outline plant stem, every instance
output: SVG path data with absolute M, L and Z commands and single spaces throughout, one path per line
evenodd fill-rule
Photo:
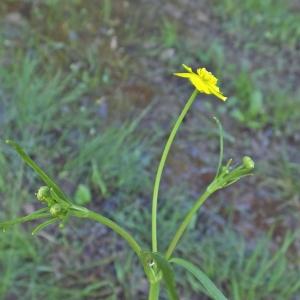
M 152 283 L 150 283 L 149 298 L 147 299 L 152 300 L 157 300 L 159 299 L 160 285 L 159 280 L 158 282 Z
M 167 250 L 165 255 L 166 259 L 170 258 L 178 243 L 185 231 L 187 227 L 191 221 L 193 216 L 206 200 L 214 191 L 208 191 L 206 190 L 198 199 L 194 205 L 187 214 L 175 234 Z
M 90 219 L 102 224 L 110 228 L 118 234 L 125 240 L 127 241 L 130 246 L 133 250 L 138 256 L 139 257 L 141 252 L 141 248 L 139 245 L 129 232 L 124 229 L 116 223 L 110 219 L 88 209 L 79 207 L 73 205 L 73 207 L 72 214 L 78 217 Z
M 153 192 L 152 205 L 152 251 L 157 253 L 157 212 L 158 194 L 160 183 L 161 178 L 165 163 L 171 146 L 178 130 L 183 120 L 194 101 L 199 91 L 195 90 L 194 91 L 188 100 L 184 107 L 175 124 L 165 145 L 156 175 Z

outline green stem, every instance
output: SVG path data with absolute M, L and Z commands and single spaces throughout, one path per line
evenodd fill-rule
M 160 287 L 160 283 L 158 282 L 154 282 L 156 283 L 150 283 L 149 298 L 147 299 L 152 300 L 158 300 L 159 298 Z
M 158 194 L 160 183 L 161 178 L 165 163 L 171 146 L 178 130 L 183 120 L 194 101 L 199 91 L 195 90 L 192 94 L 185 105 L 174 126 L 167 141 L 164 149 L 162 155 L 158 168 L 156 175 L 154 186 L 152 202 L 152 251 L 157 253 L 157 212 Z
M 206 190 L 199 198 L 194 205 L 187 214 L 175 234 L 167 250 L 165 255 L 167 260 L 168 259 L 170 258 L 178 243 L 192 219 L 194 215 L 206 200 L 213 192 L 214 191 L 208 191 Z
M 116 223 L 108 218 L 103 216 L 102 215 L 82 207 L 74 206 L 73 204 L 72 209 L 72 214 L 78 217 L 90 219 L 100 223 L 110 228 L 118 234 L 125 240 L 126 240 L 135 253 L 136 253 L 139 257 L 141 252 L 141 248 L 139 245 L 129 232 L 128 232 Z

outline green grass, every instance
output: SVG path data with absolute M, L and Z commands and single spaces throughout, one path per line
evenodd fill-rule
M 0 87 L 2 91 L 1 102 L 6 112 L 4 118 L 3 123 L 5 130 L 2 137 L 16 139 L 25 146 L 30 146 L 47 143 L 46 138 L 51 135 L 51 131 L 60 131 L 63 127 L 68 131 L 72 125 L 76 124 L 76 117 L 80 117 L 77 112 L 74 119 L 74 108 L 71 106 L 76 102 L 77 106 L 85 89 L 72 82 L 72 76 L 66 76 L 59 72 L 54 74 L 43 68 L 42 62 L 21 55 L 15 57 L 14 63 L 0 70 L 1 83 Z
M 113 126 L 102 131 L 101 130 L 94 136 L 86 138 L 84 131 L 76 142 L 76 146 L 72 148 L 72 154 L 68 155 L 68 161 L 66 162 L 65 169 L 68 173 L 75 174 L 71 176 L 78 180 L 83 176 L 89 179 L 86 183 L 92 184 L 96 191 L 106 197 L 113 191 L 122 191 L 122 193 L 137 193 L 149 190 L 150 184 L 147 168 L 150 163 L 150 153 L 147 153 L 147 147 L 150 146 L 149 141 L 146 141 L 133 134 L 139 122 L 134 122 L 115 127 Z
M 193 51 L 194 52 L 193 56 L 195 56 L 198 61 L 202 64 L 206 66 L 211 66 L 211 67 L 214 71 L 214 72 L 217 76 L 218 77 L 222 76 L 221 79 L 224 75 L 225 78 L 225 74 L 224 69 L 227 72 L 231 69 L 233 65 L 230 65 L 230 62 L 228 63 L 225 58 L 225 48 L 222 42 L 216 38 L 210 43 L 207 47 L 198 49 Z
M 261 168 L 261 173 L 265 175 L 262 184 L 270 188 L 275 195 L 278 195 L 278 198 L 284 199 L 284 207 L 291 207 L 290 215 L 294 214 L 294 208 L 297 207 L 297 202 L 299 201 L 300 189 L 299 179 L 300 173 L 300 163 L 295 161 L 291 158 L 292 154 L 287 151 L 289 150 L 283 148 L 281 153 L 276 158 L 276 162 L 274 159 L 267 163 L 262 163 Z
M 266 111 L 266 104 L 264 101 L 264 96 L 258 85 L 257 86 L 254 79 L 254 75 L 249 75 L 249 72 L 243 70 L 236 78 L 234 82 L 234 96 L 229 100 L 231 100 L 228 105 L 231 109 L 230 108 L 230 113 L 234 119 L 246 126 L 250 128 L 257 129 L 264 127 L 269 120 Z
M 173 47 L 177 45 L 178 41 L 178 36 L 176 28 L 176 24 L 166 19 L 164 19 L 162 20 L 161 33 L 161 37 L 163 46 L 167 48 Z
M 237 300 L 272 299 L 276 300 L 287 299 L 295 299 L 300 292 L 300 283 L 298 278 L 299 268 L 296 261 L 290 258 L 291 245 L 295 242 L 295 234 L 287 233 L 278 248 L 274 248 L 269 235 L 265 235 L 255 239 L 251 239 L 251 244 L 241 235 L 230 229 L 227 229 L 223 232 L 204 235 L 197 247 L 193 247 L 182 249 L 185 254 L 189 253 L 189 257 L 192 257 L 192 261 L 198 265 L 217 285 L 222 288 L 225 294 L 230 299 Z M 192 289 L 199 292 L 203 290 L 201 286 L 192 276 L 188 276 L 187 280 Z M 192 297 L 196 292 L 185 295 Z
M 275 130 L 277 130 L 277 134 L 291 136 L 298 131 L 297 125 L 300 120 L 300 94 L 299 90 L 292 92 L 286 89 L 278 89 L 274 88 L 267 97 L 267 101 L 269 108 L 267 113 L 270 120 L 270 124 L 273 125 Z
M 257 0 L 249 0 L 238 3 L 232 0 L 226 0 L 221 2 L 215 0 L 213 8 L 218 16 L 225 21 L 226 30 L 235 35 L 242 40 L 246 40 L 248 45 L 256 45 L 265 41 L 266 41 L 277 46 L 281 44 L 291 48 L 295 48 L 300 37 L 300 30 L 298 25 L 300 20 L 299 15 L 294 9 L 291 2 L 288 1 L 272 0 L 261 1 Z

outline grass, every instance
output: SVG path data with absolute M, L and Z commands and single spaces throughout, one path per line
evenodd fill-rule
M 72 104 L 79 101 L 84 91 L 82 87 L 74 84 L 71 76 L 64 76 L 59 72 L 54 75 L 46 70 L 41 73 L 42 63 L 34 59 L 27 57 L 17 56 L 15 62 L 11 65 L 5 68 L 1 68 L 0 72 L 2 96 L 2 104 L 6 112 L 3 122 L 6 137 L 16 138 L 26 146 L 31 146 L 45 143 L 43 139 L 53 131 L 67 125 L 66 131 L 75 123 L 72 111 Z
M 176 26 L 175 24 L 171 22 L 166 19 L 163 19 L 162 21 L 161 32 L 162 45 L 163 43 L 164 47 L 169 48 L 176 46 L 178 42 L 178 37 L 177 33 Z
M 300 189 L 300 185 L 298 179 L 300 174 L 299 169 L 300 163 L 294 162 L 291 158 L 292 154 L 287 151 L 288 150 L 284 148 L 276 162 L 274 160 L 271 162 L 272 166 L 267 166 L 263 163 L 261 172 L 265 174 L 265 179 L 262 184 L 269 187 L 272 187 L 272 191 L 276 194 L 280 195 L 281 198 L 285 200 L 281 207 L 290 207 L 291 210 L 294 210 L 297 206 L 297 202 L 299 201 Z M 291 211 L 291 216 L 293 213 Z
M 185 254 L 189 251 L 189 257 L 193 257 L 193 261 L 198 265 L 213 279 L 217 286 L 222 287 L 229 299 L 239 300 L 244 299 L 296 299 L 300 292 L 300 284 L 298 279 L 299 267 L 295 262 L 289 259 L 289 250 L 291 250 L 291 246 L 295 241 L 296 234 L 287 233 L 278 249 L 274 250 L 269 233 L 253 240 L 249 243 L 243 236 L 231 229 L 227 229 L 223 232 L 213 234 L 209 233 L 201 237 L 201 241 L 200 245 L 194 248 L 191 245 L 190 249 L 181 249 Z M 203 291 L 202 287 L 192 276 L 188 276 L 188 283 L 193 291 Z M 192 291 L 190 294 L 186 294 L 190 299 L 194 294 Z
M 149 167 L 150 157 L 145 148 L 149 146 L 149 142 L 144 141 L 133 134 L 139 122 L 137 121 L 127 124 L 123 124 L 122 127 L 111 127 L 106 130 L 86 139 L 84 131 L 76 142 L 77 151 L 69 156 L 65 169 L 68 173 L 77 174 L 77 180 L 84 175 L 93 185 L 95 189 L 99 191 L 103 196 L 107 197 L 110 191 L 115 191 L 120 190 L 126 193 L 134 192 L 138 193 L 150 188 L 150 184 L 147 172 L 147 167 Z
M 300 117 L 299 97 L 299 91 L 292 93 L 287 90 L 278 90 L 274 89 L 276 92 L 271 92 L 268 96 L 267 100 L 270 108 L 268 112 L 271 120 L 270 124 L 271 123 L 280 135 L 280 133 L 289 136 L 293 135 L 298 130 L 294 125 L 299 123 Z
M 299 15 L 294 10 L 291 2 L 285 2 L 277 0 L 257 1 L 259 0 L 248 0 L 238 4 L 232 0 L 226 0 L 221 2 L 215 1 L 214 5 L 216 14 L 221 18 L 226 21 L 225 24 L 227 30 L 234 35 L 238 35 L 241 40 L 247 40 L 248 44 L 254 43 L 256 44 L 263 41 L 266 41 L 277 46 L 281 44 L 291 48 L 295 48 L 300 37 L 300 32 L 298 24 L 299 22 Z
M 268 121 L 268 116 L 266 112 L 266 105 L 264 102 L 264 96 L 260 88 L 256 85 L 252 74 L 252 76 L 246 71 L 242 71 L 235 80 L 234 85 L 235 92 L 233 97 L 231 99 L 229 106 L 231 109 L 230 113 L 234 119 L 246 126 L 253 129 L 258 129 L 264 127 Z

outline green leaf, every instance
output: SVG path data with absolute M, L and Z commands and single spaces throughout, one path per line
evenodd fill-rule
M 42 230 L 48 226 L 55 223 L 56 221 L 57 223 L 57 219 L 55 218 L 48 220 L 40 224 L 32 231 L 32 235 L 35 235 Z
M 263 100 L 263 95 L 261 91 L 259 90 L 254 90 L 250 97 L 250 102 L 249 113 L 250 115 L 255 117 L 260 114 L 262 114 L 264 113 Z
M 12 147 L 21 157 L 40 177 L 45 183 L 48 187 L 51 187 L 60 198 L 70 203 L 70 201 L 64 193 L 60 188 L 55 182 L 55 181 L 48 176 L 38 165 L 34 162 L 16 142 L 10 140 L 6 140 L 6 143 Z
M 104 180 L 99 171 L 95 161 L 93 161 L 92 164 L 92 183 L 97 186 L 100 190 L 102 194 L 104 197 L 108 196 L 108 191 L 107 186 Z
M 77 205 L 83 205 L 87 204 L 91 202 L 91 194 L 89 189 L 86 185 L 80 184 L 77 188 L 76 192 L 75 193 L 74 200 Z
M 48 210 L 48 208 L 45 208 L 38 210 L 26 216 L 17 218 L 13 220 L 2 222 L 0 222 L 0 228 L 4 229 L 2 230 L 5 231 L 9 227 L 18 224 L 28 222 L 30 221 L 48 217 L 51 215 L 47 212 Z
M 192 274 L 198 279 L 205 289 L 210 297 L 216 300 L 227 300 L 227 299 L 223 294 L 208 277 L 205 273 L 204 273 L 196 266 L 190 262 L 186 260 L 179 258 L 173 258 L 169 261 L 173 263 L 174 263 L 184 268 Z

